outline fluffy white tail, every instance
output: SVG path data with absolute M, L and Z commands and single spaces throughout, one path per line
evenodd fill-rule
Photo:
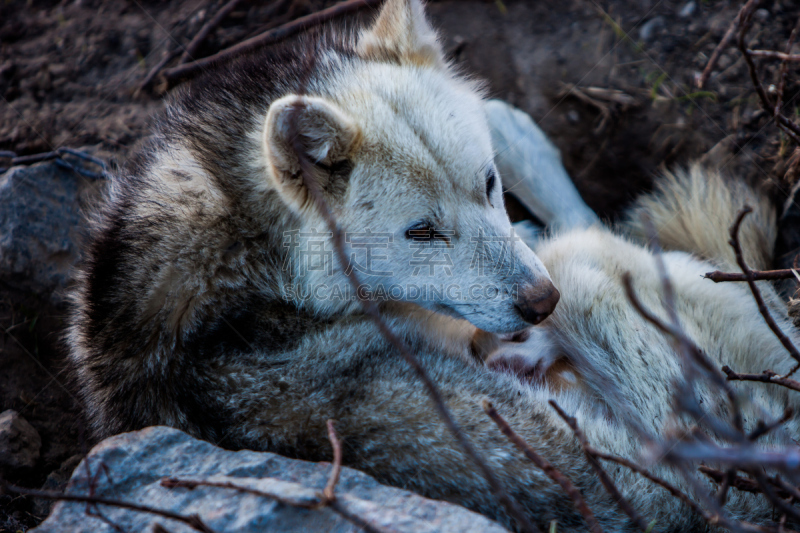
M 657 180 L 653 192 L 637 199 L 629 211 L 627 219 L 623 225 L 631 235 L 647 242 L 648 234 L 646 219 L 650 220 L 662 247 L 668 250 L 678 250 L 690 252 L 714 263 L 725 269 L 739 271 L 730 243 L 729 229 L 740 209 L 745 205 L 752 207 L 753 211 L 742 224 L 739 235 L 745 259 L 752 269 L 767 269 L 771 264 L 776 236 L 776 211 L 768 199 L 740 181 L 723 179 L 719 171 L 707 169 L 696 163 L 688 171 L 666 172 Z

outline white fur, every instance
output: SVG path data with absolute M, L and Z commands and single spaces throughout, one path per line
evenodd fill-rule
M 359 62 L 337 70 L 323 87 L 313 87 L 322 95 L 302 100 L 320 116 L 327 117 L 313 134 L 301 129 L 301 135 L 315 135 L 325 152 L 310 154 L 316 159 L 329 158 L 330 138 L 346 138 L 339 150 L 342 156 L 357 136 L 357 148 L 348 153 L 354 164 L 345 196 L 328 198 L 340 226 L 344 232 L 370 232 L 391 235 L 391 243 L 372 264 L 374 272 L 392 272 L 391 276 L 361 275 L 363 283 L 373 286 L 444 285 L 453 289 L 429 298 L 411 300 L 426 309 L 465 318 L 476 326 L 492 332 L 511 332 L 527 327 L 510 297 L 493 297 L 480 292 L 484 287 L 513 288 L 549 286 L 549 274 L 534 253 L 516 237 L 505 211 L 499 181 L 490 200 L 485 198 L 486 169 L 493 168 L 494 151 L 480 93 L 473 84 L 458 77 L 439 58 L 441 52 L 417 2 L 390 2 L 374 27 L 360 36 L 362 54 L 370 54 L 394 45 L 402 63 Z M 296 191 L 284 195 L 286 178 L 278 176 L 298 170 L 286 157 L 286 132 L 277 126 L 288 107 L 302 101 L 292 94 L 271 104 L 265 134 L 269 178 L 295 210 L 298 206 Z M 439 267 L 433 276 L 424 275 L 412 263 L 414 250 L 406 236 L 407 229 L 420 220 L 429 220 L 436 229 L 454 233 L 445 250 L 454 266 L 446 276 Z M 347 291 L 350 284 L 335 261 L 330 275 L 327 268 L 305 273 L 294 272 L 294 284 Z M 471 267 L 478 237 L 509 237 L 510 245 L 502 251 L 495 244 L 494 257 L 502 262 L 491 272 L 479 273 Z M 312 209 L 304 209 L 300 231 L 327 233 L 325 221 Z M 322 299 L 306 302 L 325 314 L 352 308 L 352 304 Z M 385 17 L 393 17 L 391 26 L 382 26 Z M 365 210 L 363 205 L 367 197 L 373 209 Z M 380 33 L 388 28 L 396 28 L 386 35 Z M 323 57 L 322 62 L 336 59 Z
M 658 180 L 654 193 L 639 199 L 630 212 L 627 237 L 607 228 L 574 229 L 539 242 L 535 249 L 563 296 L 555 312 L 540 325 L 531 329 L 536 332 L 524 343 L 507 342 L 487 359 L 493 365 L 535 370 L 538 378 L 559 358 L 569 361 L 566 379 L 557 379 L 559 371 L 532 382 L 543 400 L 553 398 L 575 415 L 593 445 L 608 452 L 650 463 L 654 472 L 692 494 L 693 488 L 676 472 L 658 464 L 662 457 L 645 454 L 641 431 L 658 441 L 697 425 L 714 437 L 714 432 L 701 421 L 675 416 L 676 393 L 689 370 L 676 352 L 671 339 L 642 318 L 626 298 L 621 279 L 628 272 L 639 300 L 656 315 L 666 321 L 662 282 L 653 252 L 637 240 L 645 232 L 643 219 L 648 218 L 668 249 L 662 256 L 675 293 L 676 312 L 682 327 L 719 369 L 725 364 L 742 373 L 759 373 L 766 369 L 785 374 L 794 363 L 772 331 L 767 327 L 746 284 L 711 282 L 702 275 L 718 268 L 737 269 L 727 241 L 729 224 L 745 201 L 756 208 L 751 220 L 742 226 L 741 240 L 750 263 L 762 267 L 769 263 L 775 232 L 775 212 L 767 200 L 738 181 L 726 181 L 717 173 L 694 165 L 688 172 L 669 173 Z M 786 407 L 800 408 L 800 397 L 784 388 L 752 383 L 732 384 L 742 394 L 745 430 L 752 431 L 757 421 L 778 419 Z M 633 475 L 622 471 L 616 483 L 635 506 L 653 510 L 658 524 L 680 524 L 680 505 L 668 498 L 657 501 L 647 484 Z M 696 393 L 703 410 L 711 416 L 728 419 L 727 397 L 702 379 Z M 733 518 L 748 520 L 767 511 L 765 500 L 736 491 L 727 506 Z M 786 308 L 769 282 L 758 283 L 772 314 L 786 335 L 796 342 L 800 339 L 787 316 Z M 797 420 L 791 420 L 786 428 L 759 440 L 762 446 L 789 445 L 800 433 Z M 701 486 L 714 490 L 707 480 L 700 479 Z

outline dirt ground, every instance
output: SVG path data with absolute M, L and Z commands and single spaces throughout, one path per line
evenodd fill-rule
M 742 4 L 734 0 L 688 0 L 452 0 L 430 2 L 432 23 L 442 31 L 445 50 L 455 63 L 486 81 L 489 95 L 507 100 L 531 114 L 561 150 L 565 165 L 589 205 L 612 221 L 631 199 L 647 189 L 659 167 L 684 164 L 707 154 L 724 170 L 767 185 L 781 205 L 795 181 L 786 167 L 793 148 L 777 131 L 767 114 L 760 110 L 743 60 L 733 47 L 726 50 L 705 90 L 694 89 L 694 81 Z M 24 155 L 65 147 L 92 146 L 113 165 L 123 164 L 147 134 L 149 119 L 163 107 L 160 98 L 149 91 L 136 93 L 137 85 L 164 54 L 186 44 L 223 1 L 186 0 L 167 3 L 141 0 L 107 2 L 86 0 L 29 2 L 8 0 L 0 4 L 0 148 Z M 43 442 L 41 459 L 35 469 L 14 474 L 11 480 L 30 487 L 56 484 L 92 443 L 78 401 L 65 373 L 60 339 L 66 309 L 49 304 L 48 296 L 18 292 L 0 280 L 0 411 L 16 409 L 39 431 Z M 195 54 L 206 56 L 254 34 L 334 3 L 330 0 L 280 0 L 276 2 L 243 1 Z M 750 34 L 750 48 L 783 49 L 800 11 L 794 0 L 765 0 Z M 25 500 L 0 495 L 0 532 L 24 530 L 38 523 L 46 510 Z M 798 78 L 795 71 L 790 73 L 785 95 L 786 106 L 797 115 Z M 776 83 L 777 62 L 760 61 L 765 84 Z M 526 216 L 519 204 L 508 201 L 513 218 Z M 793 258 L 790 244 L 778 253 Z

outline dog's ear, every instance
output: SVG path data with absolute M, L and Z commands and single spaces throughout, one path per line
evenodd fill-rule
M 373 25 L 361 33 L 358 43 L 358 53 L 365 58 L 386 61 L 398 61 L 405 64 L 441 67 L 445 65 L 443 50 L 438 42 L 436 34 L 426 19 L 422 0 L 386 0 L 378 17 Z
M 341 110 L 334 104 L 322 98 L 309 96 L 288 95 L 277 100 L 271 105 L 267 114 L 264 135 L 264 148 L 269 169 L 274 179 L 276 188 L 286 203 L 298 210 L 304 209 L 309 202 L 308 180 L 314 180 L 314 185 L 322 192 L 328 195 L 339 193 L 346 189 L 348 172 L 351 167 L 352 156 L 360 144 L 361 136 L 360 128 Z M 309 164 L 301 169 L 301 157 Z

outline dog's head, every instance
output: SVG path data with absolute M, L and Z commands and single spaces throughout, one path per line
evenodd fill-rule
M 426 20 L 420 0 L 387 0 L 374 24 L 361 32 L 348 57 L 322 51 L 316 62 L 326 66 L 324 82 L 314 81 L 305 95 L 289 94 L 271 104 L 264 132 L 265 151 L 272 182 L 287 205 L 301 214 L 305 225 L 292 239 L 296 250 L 307 253 L 316 242 L 317 253 L 334 245 L 322 237 L 327 231 L 310 189 L 320 191 L 344 232 L 350 264 L 364 284 L 362 296 L 414 302 L 426 308 L 462 317 L 484 330 L 507 333 L 541 321 L 553 311 L 559 296 L 540 260 L 514 233 L 506 212 L 481 94 L 475 83 L 457 76 L 447 64 L 434 32 Z M 311 270 L 299 260 L 296 268 L 307 268 L 301 277 L 320 300 L 330 297 L 331 286 L 344 282 L 340 268 Z M 318 267 L 334 254 L 318 255 Z

